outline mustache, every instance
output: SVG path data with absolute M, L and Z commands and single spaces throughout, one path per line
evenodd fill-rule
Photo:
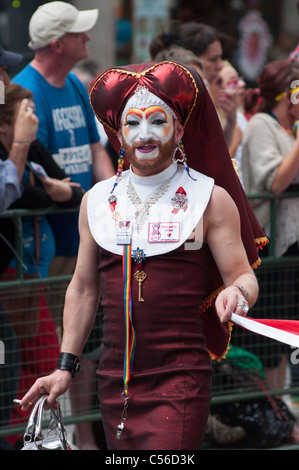
M 151 139 L 149 139 L 145 141 L 140 141 L 136 142 L 131 146 L 135 149 L 139 147 L 146 146 L 154 145 L 157 146 L 161 147 L 161 143 L 162 142 Z

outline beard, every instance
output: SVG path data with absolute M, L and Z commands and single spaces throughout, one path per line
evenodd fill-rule
M 174 135 L 167 143 L 163 144 L 159 141 L 139 142 L 135 143 L 131 146 L 124 142 L 123 143 L 123 149 L 127 158 L 131 162 L 132 168 L 138 170 L 147 174 L 160 172 L 167 168 L 172 162 L 172 158 L 176 145 Z M 153 145 L 157 146 L 158 150 L 158 155 L 154 158 L 148 158 L 145 154 L 144 158 L 137 157 L 136 152 L 137 148 L 146 145 Z

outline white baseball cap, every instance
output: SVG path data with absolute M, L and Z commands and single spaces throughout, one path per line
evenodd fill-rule
M 33 14 L 29 23 L 29 29 L 30 41 L 28 45 L 32 50 L 35 50 L 49 45 L 52 41 L 61 37 L 67 33 L 75 33 L 86 32 L 93 28 L 97 20 L 99 11 L 96 9 L 80 11 L 72 5 L 61 1 L 54 1 L 41 5 Z

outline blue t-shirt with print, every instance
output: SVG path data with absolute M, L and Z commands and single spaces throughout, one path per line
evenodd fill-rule
M 39 124 L 37 137 L 51 152 L 56 162 L 72 180 L 79 183 L 83 189 L 88 190 L 92 187 L 92 158 L 90 144 L 98 142 L 100 138 L 86 88 L 72 72 L 67 76 L 64 87 L 60 88 L 53 86 L 46 81 L 40 73 L 29 64 L 12 80 L 25 88 L 29 89 L 33 92 Z M 76 256 L 79 242 L 78 225 L 78 214 L 73 213 L 50 216 L 56 243 L 56 255 L 67 256 Z

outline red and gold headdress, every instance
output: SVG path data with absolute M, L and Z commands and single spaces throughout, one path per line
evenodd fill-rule
M 91 86 L 90 95 L 92 106 L 96 115 L 105 128 L 116 135 L 121 123 L 121 116 L 127 102 L 134 94 L 138 88 L 143 87 L 155 95 L 156 95 L 170 107 L 184 126 L 186 125 L 194 107 L 197 101 L 198 95 L 202 95 L 204 92 L 200 82 L 196 83 L 195 79 L 185 66 L 172 62 L 164 62 L 160 64 L 153 63 L 130 65 L 125 67 L 113 68 L 108 70 L 95 79 Z

